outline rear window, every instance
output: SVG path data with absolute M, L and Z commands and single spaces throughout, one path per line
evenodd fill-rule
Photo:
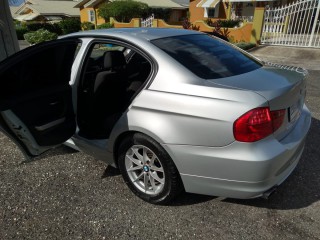
M 262 66 L 261 64 L 252 58 L 220 40 L 211 37 L 203 34 L 196 34 L 194 35 L 187 35 L 164 38 L 150 41 L 155 45 L 164 51 L 199 77 L 206 79 L 214 79 L 233 76 L 256 70 Z

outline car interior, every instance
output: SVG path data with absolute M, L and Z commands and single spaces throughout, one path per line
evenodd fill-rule
M 108 138 L 114 126 L 121 116 L 126 110 L 134 98 L 141 90 L 149 78 L 151 71 L 151 64 L 149 60 L 136 51 L 119 45 L 103 43 L 94 43 L 91 47 L 86 59 L 85 60 L 80 83 L 78 90 L 78 111 L 77 118 L 80 136 L 90 139 L 103 139 Z

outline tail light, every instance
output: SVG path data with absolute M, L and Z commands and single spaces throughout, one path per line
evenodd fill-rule
M 270 111 L 269 107 L 264 107 L 260 108 L 256 108 L 246 113 L 236 120 L 233 127 L 234 136 L 237 141 L 246 142 L 254 142 L 262 139 L 268 136 L 274 132 L 279 129 L 283 122 L 285 114 L 285 109 L 273 111 Z

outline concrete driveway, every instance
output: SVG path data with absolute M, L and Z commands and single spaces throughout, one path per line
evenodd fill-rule
M 27 41 L 23 40 L 20 40 L 18 41 L 19 43 L 20 50 L 22 50 L 30 46 L 30 45 Z
M 304 154 L 296 170 L 269 200 L 260 199 L 244 200 L 227 199 L 183 193 L 171 206 L 156 206 L 148 204 L 134 196 L 128 189 L 117 172 L 88 156 L 65 147 L 60 147 L 48 153 L 37 161 L 23 164 L 23 156 L 15 146 L 4 136 L 0 133 L 0 239 L 320 239 L 320 146 L 320 78 L 320 50 L 276 47 L 260 47 L 251 52 L 257 56 L 265 60 L 305 67 L 310 70 L 307 103 L 312 112 L 313 120 Z

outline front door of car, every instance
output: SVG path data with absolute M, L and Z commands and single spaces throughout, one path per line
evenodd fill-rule
M 64 142 L 74 134 L 76 127 L 75 115 L 73 110 L 71 86 L 69 84 L 71 71 L 74 58 L 77 50 L 78 40 L 57 40 L 30 47 L 8 58 L 0 63 L 0 130 L 10 137 L 23 151 L 27 156 L 31 157 L 36 156 L 49 149 Z

